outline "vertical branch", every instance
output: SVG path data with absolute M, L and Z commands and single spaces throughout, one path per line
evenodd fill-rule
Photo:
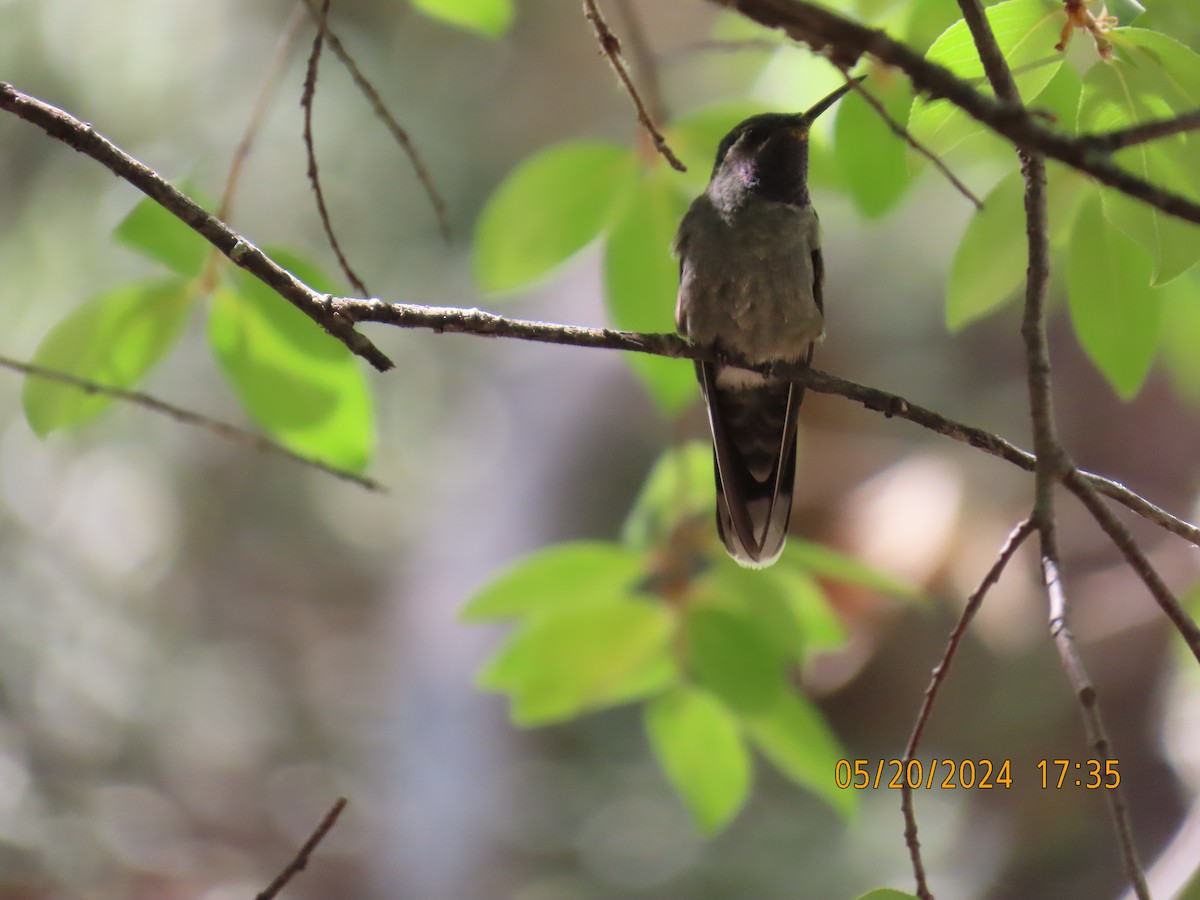
M 1026 290 L 1021 332 L 1026 352 L 1026 373 L 1035 452 L 1035 497 L 1031 520 L 1039 532 L 1043 578 L 1050 606 L 1050 627 L 1065 673 L 1076 692 L 1090 742 L 1100 758 L 1108 758 L 1109 746 L 1094 686 L 1079 655 L 1068 625 L 1068 600 L 1062 585 L 1054 500 L 1055 483 L 1075 468 L 1058 442 L 1052 398 L 1051 367 L 1046 328 L 1045 298 L 1050 272 L 1047 209 L 1047 175 L 1043 156 L 1020 147 L 1018 153 L 1025 185 L 1025 204 L 1028 259 Z M 987 76 L 998 98 L 1015 107 L 1023 106 L 1020 96 L 979 0 L 958 0 Z M 1148 888 L 1138 855 L 1123 795 L 1116 789 L 1105 793 L 1127 877 L 1134 892 L 1142 900 L 1149 900 Z

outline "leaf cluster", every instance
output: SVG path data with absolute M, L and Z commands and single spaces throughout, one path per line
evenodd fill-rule
M 741 807 L 751 787 L 752 747 L 787 777 L 846 815 L 853 811 L 855 794 L 837 789 L 830 774 L 844 751 L 818 709 L 797 690 L 792 675 L 813 655 L 841 647 L 847 636 L 822 583 L 840 581 L 914 600 L 913 590 L 826 547 L 792 539 L 776 567 L 760 571 L 741 568 L 730 560 L 715 541 L 709 521 L 714 498 L 709 447 L 696 443 L 669 450 L 652 469 L 617 542 L 587 541 L 552 546 L 513 564 L 471 599 L 463 614 L 468 621 L 513 621 L 515 628 L 480 674 L 480 686 L 508 696 L 514 721 L 527 727 L 565 721 L 593 711 L 635 701 L 644 703 L 645 729 L 656 756 L 701 829 L 711 833 L 725 826 Z
M 247 413 L 266 433 L 297 454 L 355 473 L 366 469 L 374 444 L 374 406 L 363 372 L 348 349 L 260 281 L 239 269 L 217 273 L 207 269 L 211 249 L 201 237 L 148 198 L 137 205 L 115 229 L 116 240 L 165 269 L 164 274 L 118 286 L 89 299 L 60 320 L 39 344 L 33 363 L 108 387 L 129 389 L 139 383 L 180 339 L 196 307 L 207 301 L 207 335 L 213 356 Z M 32 377 L 26 381 L 23 398 L 27 419 L 39 435 L 82 425 L 106 410 L 113 398 L 59 382 Z M 315 289 L 329 291 L 329 281 L 314 266 L 286 251 L 273 251 L 274 258 Z

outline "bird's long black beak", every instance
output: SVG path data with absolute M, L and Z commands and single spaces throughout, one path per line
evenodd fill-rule
M 863 75 L 848 81 L 843 85 L 828 95 L 800 116 L 800 121 L 804 126 L 808 126 L 839 99 L 867 77 Z

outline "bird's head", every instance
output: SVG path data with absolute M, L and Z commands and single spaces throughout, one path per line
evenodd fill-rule
M 739 207 L 751 197 L 803 206 L 809 203 L 807 184 L 808 146 L 810 128 L 814 120 L 860 81 L 861 77 L 846 83 L 803 113 L 767 113 L 748 118 L 731 130 L 719 144 L 708 190 L 709 196 L 719 207 L 729 210 Z

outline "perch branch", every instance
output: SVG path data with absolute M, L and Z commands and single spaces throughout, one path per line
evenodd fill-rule
M 673 334 L 646 334 L 508 318 L 481 310 L 386 303 L 378 300 L 327 298 L 326 302 L 351 321 L 384 323 L 399 327 L 585 347 L 647 353 L 670 358 L 716 360 L 714 352 L 694 345 Z M 769 369 L 772 374 L 789 379 L 819 393 L 839 395 L 886 416 L 903 419 L 996 456 L 1030 472 L 1034 470 L 1036 457 L 993 433 L 954 420 L 894 394 L 805 367 L 777 365 Z M 1161 527 L 1200 548 L 1200 527 L 1169 513 L 1114 480 L 1081 470 L 1079 475 L 1100 492 Z

